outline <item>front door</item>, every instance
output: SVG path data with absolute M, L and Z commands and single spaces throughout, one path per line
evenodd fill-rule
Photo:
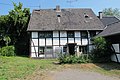
M 68 46 L 69 51 L 68 51 L 70 55 L 75 55 L 75 49 L 76 43 L 69 43 Z

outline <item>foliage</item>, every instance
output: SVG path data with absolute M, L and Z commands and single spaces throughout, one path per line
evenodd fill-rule
M 16 44 L 17 40 L 21 38 L 22 37 L 20 37 L 23 32 L 26 31 L 27 28 L 30 15 L 30 10 L 28 8 L 24 8 L 23 10 L 22 5 L 22 3 L 18 3 L 20 4 L 18 5 L 14 3 L 13 2 L 14 8 L 14 9 L 10 11 L 8 17 L 9 15 L 9 26 L 10 24 L 8 31 L 11 37 L 13 44 Z
M 83 54 L 78 57 L 79 56 L 71 55 L 63 54 L 59 54 L 59 55 L 58 59 L 60 63 L 65 63 L 63 64 L 69 63 L 67 64 L 78 63 L 87 63 L 91 62 L 89 55 L 87 55 Z
M 114 16 L 118 18 L 119 20 L 120 18 L 120 9 L 116 8 L 115 9 L 111 8 L 105 8 L 103 11 L 103 15 L 106 16 Z
M 110 61 L 111 51 L 110 44 L 102 37 L 96 37 L 93 39 L 93 43 L 95 47 L 91 52 L 91 57 L 94 63 L 95 62 L 106 62 Z
M 22 3 L 19 3 L 18 5 L 15 3 L 13 3 L 14 7 L 14 9 L 8 12 L 10 13 L 8 15 L 0 16 L 0 28 L 1 26 L 0 31 L 0 47 L 2 47 L 9 44 L 10 42 L 10 45 L 14 45 L 15 47 L 15 51 L 18 53 L 22 54 L 22 53 L 26 54 L 29 53 L 29 44 L 28 46 L 29 42 L 29 36 L 26 30 L 27 30 L 29 20 L 30 16 L 30 9 L 28 8 L 23 8 L 22 5 L 23 7 Z
M 2 47 L 0 50 L 0 55 L 5 56 L 14 56 L 15 55 L 15 51 L 14 53 L 15 49 L 14 46 L 4 46 L 6 47 Z

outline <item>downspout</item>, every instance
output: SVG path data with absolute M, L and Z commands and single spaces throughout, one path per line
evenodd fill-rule
M 86 49 L 88 49 L 87 53 L 89 53 L 89 41 L 90 35 L 88 30 L 87 29 L 88 39 L 87 37 L 88 41 L 88 48 Z

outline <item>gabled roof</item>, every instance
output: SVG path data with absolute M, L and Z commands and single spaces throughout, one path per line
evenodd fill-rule
M 120 34 L 120 21 L 119 21 L 117 22 L 116 22 L 107 26 L 105 30 L 104 30 L 99 34 L 97 35 L 99 36 L 103 36 L 104 37 L 113 35 Z
M 103 19 L 100 19 L 103 23 L 106 27 L 108 25 L 119 21 L 119 19 L 113 16 L 105 16 L 103 17 L 101 18 Z
M 99 19 L 94 13 L 91 9 L 61 9 L 61 12 L 56 12 L 56 10 L 52 9 L 42 9 L 38 10 L 33 10 L 30 20 L 27 31 L 40 31 L 47 30 L 45 31 L 52 30 L 102 30 L 104 29 L 104 25 L 103 24 Z M 60 22 L 58 19 L 57 15 L 61 15 L 59 16 L 60 18 Z M 86 14 L 87 16 L 87 17 L 85 16 Z

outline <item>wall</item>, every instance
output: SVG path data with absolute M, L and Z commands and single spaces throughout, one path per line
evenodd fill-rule
M 118 44 L 112 44 L 112 45 L 114 49 L 116 54 L 114 54 L 111 56 L 111 60 L 117 62 L 119 62 L 120 64 L 120 45 Z
M 91 44 L 90 38 L 91 39 L 90 35 L 88 31 L 72 31 L 70 32 L 69 30 L 69 34 L 67 31 L 52 31 L 52 38 L 51 36 L 50 38 L 48 33 L 47 37 L 41 37 L 41 34 L 38 32 L 32 32 L 31 35 L 31 57 L 44 57 L 48 55 L 47 52 L 45 52 L 47 49 L 50 53 L 49 52 L 50 56 L 48 57 L 57 57 L 57 54 L 55 53 L 64 53 L 63 48 L 64 45 L 66 45 L 66 43 L 77 43 L 78 46 L 88 46 L 86 45 Z M 44 51 L 44 54 L 38 55 L 38 53 L 42 52 Z M 87 33 L 87 38 L 85 34 Z M 44 33 L 50 32 L 48 31 Z M 77 51 L 79 52 L 78 48 Z M 71 34 L 73 33 L 74 35 Z M 91 46 L 90 47 L 91 49 Z

